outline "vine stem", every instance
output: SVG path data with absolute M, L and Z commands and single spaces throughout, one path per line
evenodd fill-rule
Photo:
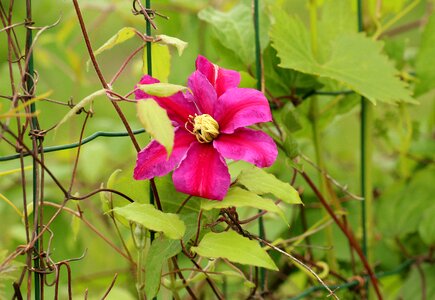
M 343 233 L 344 233 L 353 249 L 355 250 L 369 276 L 379 300 L 382 300 L 382 296 L 379 288 L 377 280 L 374 273 L 369 264 L 364 254 L 352 233 L 349 231 L 348 227 L 341 222 L 335 214 L 331 207 L 329 205 L 320 191 L 313 182 L 307 174 L 303 171 L 300 173 L 304 179 L 308 184 L 315 194 L 328 213 Z
M 79 22 L 81 29 L 90 58 L 94 68 L 101 83 L 104 88 L 111 91 L 111 87 L 107 83 L 103 75 L 93 52 L 92 48 L 86 28 L 84 22 L 80 7 L 77 0 L 72 0 Z M 137 152 L 140 152 L 140 147 L 136 139 L 128 122 L 118 104 L 114 101 L 110 101 L 114 107 L 129 135 L 134 145 Z
M 373 188 L 372 179 L 372 158 L 373 146 L 372 142 L 373 122 L 373 116 L 374 112 L 373 105 L 365 98 L 361 96 L 361 113 L 360 150 L 361 154 L 360 161 L 361 192 L 363 199 L 361 203 L 361 216 L 362 238 L 362 252 L 369 262 L 371 261 L 371 257 L 369 247 L 372 243 L 373 229 L 373 199 L 372 192 Z M 363 22 L 363 17 L 362 0 L 357 0 L 358 18 L 358 31 L 360 32 L 364 31 Z M 366 285 L 366 289 L 368 289 L 368 285 Z
M 303 262 L 292 255 L 275 246 L 261 238 L 257 238 L 257 237 L 251 235 L 251 237 L 255 239 L 269 247 L 282 254 L 288 257 L 293 261 L 301 266 L 316 278 L 319 283 L 336 299 L 339 300 L 339 298 L 335 294 L 313 270 L 307 265 Z

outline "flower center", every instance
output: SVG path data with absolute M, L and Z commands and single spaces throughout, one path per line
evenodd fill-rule
M 199 143 L 209 143 L 213 141 L 219 134 L 219 125 L 216 120 L 212 119 L 214 118 L 207 114 L 198 115 L 196 113 L 195 116 L 190 115 L 188 120 L 185 124 L 185 128 L 191 133 L 195 135 Z M 189 130 L 187 127 L 189 123 L 193 126 L 193 130 Z

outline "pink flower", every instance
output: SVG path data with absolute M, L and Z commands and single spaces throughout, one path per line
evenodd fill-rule
M 235 160 L 244 160 L 260 167 L 267 167 L 273 164 L 277 156 L 278 151 L 273 139 L 263 132 L 250 129 L 245 127 L 258 123 L 271 121 L 272 117 L 268 102 L 264 95 L 255 89 L 239 88 L 240 76 L 238 72 L 221 68 L 211 63 L 204 57 L 198 56 L 196 63 L 196 71 L 188 78 L 188 84 L 190 91 L 184 94 L 180 92 L 169 97 L 157 97 L 148 95 L 139 89 L 135 92 L 136 99 L 153 98 L 160 106 L 166 110 L 175 128 L 174 148 L 169 158 L 164 147 L 154 140 L 145 148 L 138 153 L 134 174 L 136 180 L 150 179 L 156 176 L 163 176 L 174 170 L 172 178 L 176 189 L 181 192 L 210 199 L 222 200 L 228 191 L 231 181 L 227 165 L 224 158 Z M 140 84 L 149 84 L 158 82 L 158 80 L 146 75 L 140 80 Z

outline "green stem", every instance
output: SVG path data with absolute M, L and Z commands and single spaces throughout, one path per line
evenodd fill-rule
M 361 192 L 364 199 L 361 203 L 361 216 L 362 238 L 362 251 L 370 266 L 371 261 L 370 246 L 372 243 L 372 239 L 374 227 L 373 212 L 373 201 L 372 192 L 373 188 L 372 179 L 372 158 L 373 146 L 372 142 L 373 124 L 373 116 L 374 112 L 373 105 L 366 99 L 362 96 L 361 101 L 361 131 L 360 136 L 361 158 Z M 364 31 L 363 24 L 363 19 L 362 0 L 357 0 L 358 16 L 358 31 L 360 32 Z M 365 286 L 368 293 L 367 299 L 370 295 L 368 283 Z
M 373 201 L 372 192 L 373 188 L 372 179 L 372 161 L 371 161 L 373 149 L 372 139 L 373 125 L 373 106 L 367 99 L 363 98 L 361 104 L 361 183 L 361 187 L 362 197 L 363 197 L 361 213 L 363 234 L 362 247 L 363 252 L 370 262 L 370 256 L 369 252 L 373 234 Z
M 143 270 L 145 254 L 146 242 L 146 230 L 142 226 L 138 225 L 137 226 L 134 233 L 135 235 L 137 253 L 138 255 L 137 260 L 136 281 L 136 286 L 138 294 L 138 298 L 141 300 L 145 300 L 146 298 L 144 286 L 145 282 L 144 281 L 144 274 Z
M 146 42 L 147 62 L 147 74 L 152 77 L 152 43 L 148 41 Z M 155 205 L 155 197 L 150 183 L 149 192 L 150 204 Z M 146 34 L 147 36 L 151 36 L 151 24 L 147 18 L 146 23 Z M 147 9 L 147 10 L 151 8 L 151 0 L 146 0 L 145 8 Z M 150 235 L 151 242 L 153 241 L 155 237 L 155 233 L 151 230 Z
M 319 108 L 318 99 L 316 95 L 311 98 L 309 116 L 312 126 L 313 141 L 316 159 L 316 163 L 320 171 L 325 169 L 322 153 L 322 148 L 320 135 L 320 131 L 318 123 L 319 115 Z M 310 0 L 309 6 L 310 18 L 311 44 L 314 56 L 318 55 L 317 54 L 317 41 L 318 37 L 317 32 L 317 5 L 316 0 Z M 319 185 L 321 193 L 325 195 L 329 194 L 327 188 L 327 184 L 326 179 L 322 172 L 319 171 Z M 327 258 L 329 266 L 333 270 L 337 270 L 337 262 L 334 250 L 327 252 Z M 326 240 L 328 245 L 332 247 L 333 243 L 333 234 L 332 227 L 330 226 L 325 229 L 326 235 Z
M 393 25 L 406 15 L 416 7 L 420 2 L 420 0 L 414 0 L 414 1 L 410 3 L 410 4 L 397 14 L 383 26 L 378 27 L 376 31 L 372 37 L 376 41 L 382 34 L 384 32 Z
M 257 89 L 261 92 L 263 87 L 262 84 L 262 80 L 263 76 L 262 71 L 262 66 L 261 47 L 260 40 L 259 7 L 259 0 L 254 0 L 253 3 L 254 9 L 254 13 L 253 17 L 254 21 L 255 43 L 256 65 Z M 259 273 L 259 277 L 262 290 L 266 290 L 266 271 L 264 268 L 260 268 Z M 260 238 L 265 239 L 264 219 L 261 215 L 258 220 L 259 234 Z

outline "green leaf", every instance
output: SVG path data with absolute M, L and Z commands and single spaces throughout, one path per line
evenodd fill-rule
M 416 72 L 418 79 L 415 89 L 415 94 L 420 95 L 434 88 L 435 88 L 435 67 L 434 69 L 435 63 L 435 14 L 432 14 L 427 24 L 423 33 L 419 51 L 416 58 L 415 67 Z
M 110 39 L 94 52 L 94 56 L 96 56 L 100 54 L 105 51 L 110 49 L 117 45 L 122 43 L 130 39 L 135 35 L 136 29 L 131 27 L 125 27 L 117 31 L 119 32 L 110 38 Z M 90 60 L 89 58 L 86 63 L 87 69 L 89 68 Z
M 272 174 L 268 173 L 262 169 L 256 167 L 252 167 L 242 171 L 238 177 L 237 182 L 241 184 L 251 191 L 259 195 L 268 194 L 272 194 L 283 201 L 290 204 L 302 204 L 299 194 L 289 183 L 285 183 L 278 179 Z
M 435 299 L 435 285 L 432 283 L 435 282 L 435 269 L 432 264 L 428 263 L 424 263 L 420 265 L 420 268 L 412 268 L 411 271 L 406 280 L 402 285 L 402 290 L 399 297 L 397 299 L 409 300 L 420 299 Z M 422 286 L 422 281 L 423 277 L 426 283 L 426 297 L 423 297 Z
M 161 107 L 157 103 L 157 102 L 150 98 L 142 101 L 138 101 L 137 104 L 138 116 L 143 126 L 148 133 L 156 140 L 165 147 L 168 158 L 172 152 L 174 141 L 174 129 L 166 111 Z
M 133 169 L 131 168 L 126 170 L 117 169 L 111 174 L 107 182 L 107 188 L 119 191 L 128 196 L 132 199 L 137 203 L 149 203 L 149 197 L 148 193 L 142 192 L 149 189 L 149 181 L 143 180 L 134 180 L 133 175 Z M 105 193 L 100 193 L 103 211 L 106 213 L 117 207 L 122 207 L 131 203 L 123 197 L 116 194 L 108 192 L 103 192 Z M 121 217 L 117 216 L 118 220 L 123 224 L 128 227 L 129 227 L 128 221 Z
M 298 118 L 293 105 L 292 103 L 287 103 L 282 109 L 281 113 L 281 117 L 282 123 L 286 128 L 289 132 L 293 133 L 302 129 L 302 126 Z
M 152 83 L 154 84 L 150 84 L 138 85 L 138 88 L 150 95 L 156 96 L 159 97 L 168 97 L 177 93 L 178 92 L 182 91 L 186 91 L 189 89 L 188 88 L 184 86 L 166 83 Z
M 80 218 L 75 215 L 72 215 L 71 224 L 72 231 L 73 235 L 73 240 L 76 241 L 77 241 L 77 238 L 80 231 L 81 226 L 81 222 Z
M 181 252 L 181 246 L 179 241 L 169 239 L 162 237 L 154 240 L 148 252 L 145 262 L 145 292 L 148 300 L 156 296 L 160 286 L 163 264 L 170 258 Z M 195 235 L 197 228 L 197 214 L 193 213 L 186 215 L 181 215 L 180 217 L 186 225 L 186 230 L 182 241 L 186 244 Z
M 264 249 L 260 246 L 258 242 L 242 236 L 233 231 L 226 231 L 228 232 L 216 233 L 211 232 L 204 235 L 204 236 L 197 247 L 191 247 L 191 250 L 204 257 L 213 258 L 225 258 L 233 262 L 261 267 L 277 271 L 278 269 L 273 261 Z
M 128 205 L 123 207 L 113 209 L 114 212 L 122 216 L 128 220 L 139 224 L 150 230 L 161 232 L 166 236 L 171 239 L 180 239 L 183 237 L 186 228 L 184 222 L 179 219 L 178 215 L 169 213 L 164 213 L 156 209 L 153 205 L 149 204 L 144 204 L 132 203 Z
M 152 76 L 162 82 L 167 82 L 170 73 L 171 63 L 171 55 L 168 46 L 155 43 L 152 43 L 151 46 L 152 70 Z M 145 46 L 143 53 L 143 65 L 142 70 L 143 74 L 148 74 L 147 50 Z
M 429 246 L 435 245 L 435 227 L 434 225 L 433 218 L 435 215 L 435 204 L 431 204 L 433 205 L 427 209 L 424 213 L 419 225 L 418 229 L 420 236 L 425 243 Z
M 397 71 L 385 55 L 381 54 L 382 43 L 371 40 L 362 33 L 346 33 L 340 34 L 330 43 L 330 53 L 325 56 L 325 61 L 319 61 L 314 54 L 311 44 L 309 33 L 300 19 L 296 17 L 291 17 L 281 10 L 275 10 L 274 15 L 277 21 L 271 28 L 270 34 L 273 46 L 277 51 L 281 61 L 280 67 L 292 69 L 305 73 L 316 75 L 337 81 L 347 86 L 358 93 L 364 96 L 374 103 L 378 101 L 389 103 L 400 101 L 415 103 L 404 83 L 396 77 Z
M 89 95 L 83 99 L 78 103 L 62 118 L 60 122 L 58 122 L 54 129 L 56 132 L 59 127 L 70 119 L 74 116 L 83 108 L 90 103 L 96 98 L 99 96 L 103 95 L 106 93 L 105 89 L 101 89 Z
M 214 36 L 216 37 L 223 46 L 233 51 L 234 54 L 240 58 L 245 65 L 250 65 L 255 61 L 254 42 L 254 28 L 251 7 L 242 3 L 241 3 L 228 12 L 221 12 L 209 7 L 199 12 L 198 17 L 209 24 L 212 28 Z M 261 44 L 263 48 L 268 44 L 267 38 L 268 18 L 265 16 L 260 18 L 261 22 L 263 22 L 260 27 L 262 31 L 260 35 L 262 40 Z
M 378 215 L 378 220 L 379 226 L 384 236 L 393 238 L 397 237 L 402 238 L 414 233 L 424 231 L 425 228 L 420 228 L 422 221 L 425 224 L 430 221 L 425 220 L 424 212 L 428 211 L 432 206 L 433 195 L 435 194 L 435 186 L 433 182 L 435 172 L 435 168 L 428 167 L 424 169 L 414 173 L 412 177 L 408 180 L 397 181 L 384 191 L 378 202 L 376 211 Z M 426 242 L 426 238 L 430 240 L 430 235 L 433 229 L 431 229 L 421 235 Z
M 320 88 L 322 85 L 318 82 L 316 77 L 310 74 L 305 74 L 295 70 L 282 68 L 278 66 L 280 62 L 275 49 L 269 45 L 265 50 L 263 55 L 264 65 L 264 72 L 267 89 L 276 97 L 283 96 L 287 96 L 292 95 L 295 91 L 299 94 L 304 94 L 309 91 Z
M 299 146 L 297 141 L 295 137 L 287 130 L 285 130 L 285 137 L 284 141 L 282 145 L 287 156 L 291 160 L 295 159 L 300 153 Z M 295 166 L 297 165 L 293 161 L 292 161 L 293 164 L 295 164 L 293 167 L 296 167 L 298 170 L 301 168 Z
M 177 212 L 181 204 L 186 198 L 186 194 L 181 193 L 176 190 L 173 183 L 171 174 L 160 177 L 155 178 L 155 182 L 158 190 L 159 191 L 159 195 L 164 212 Z M 181 214 L 196 212 L 197 214 L 200 210 L 200 202 L 198 199 L 192 198 L 184 205 L 180 213 Z
M 352 9 L 352 4 L 350 3 L 354 0 L 329 0 L 325 2 L 322 8 L 322 16 L 318 26 L 321 42 L 326 43 L 331 40 L 344 33 L 350 33 L 357 32 L 357 15 L 356 10 Z M 324 45 L 322 43 L 322 48 Z
M 179 56 L 181 56 L 185 48 L 187 47 L 188 43 L 177 38 L 165 35 L 157 35 L 156 38 L 159 39 L 158 43 L 164 45 L 170 45 L 176 47 Z
M 218 209 L 222 208 L 235 207 L 251 207 L 259 209 L 264 210 L 278 214 L 285 222 L 287 222 L 284 213 L 281 208 L 276 205 L 271 199 L 265 199 L 252 192 L 243 189 L 239 187 L 232 187 L 228 192 L 224 199 L 221 201 L 217 201 L 203 200 L 200 207 L 204 210 Z

